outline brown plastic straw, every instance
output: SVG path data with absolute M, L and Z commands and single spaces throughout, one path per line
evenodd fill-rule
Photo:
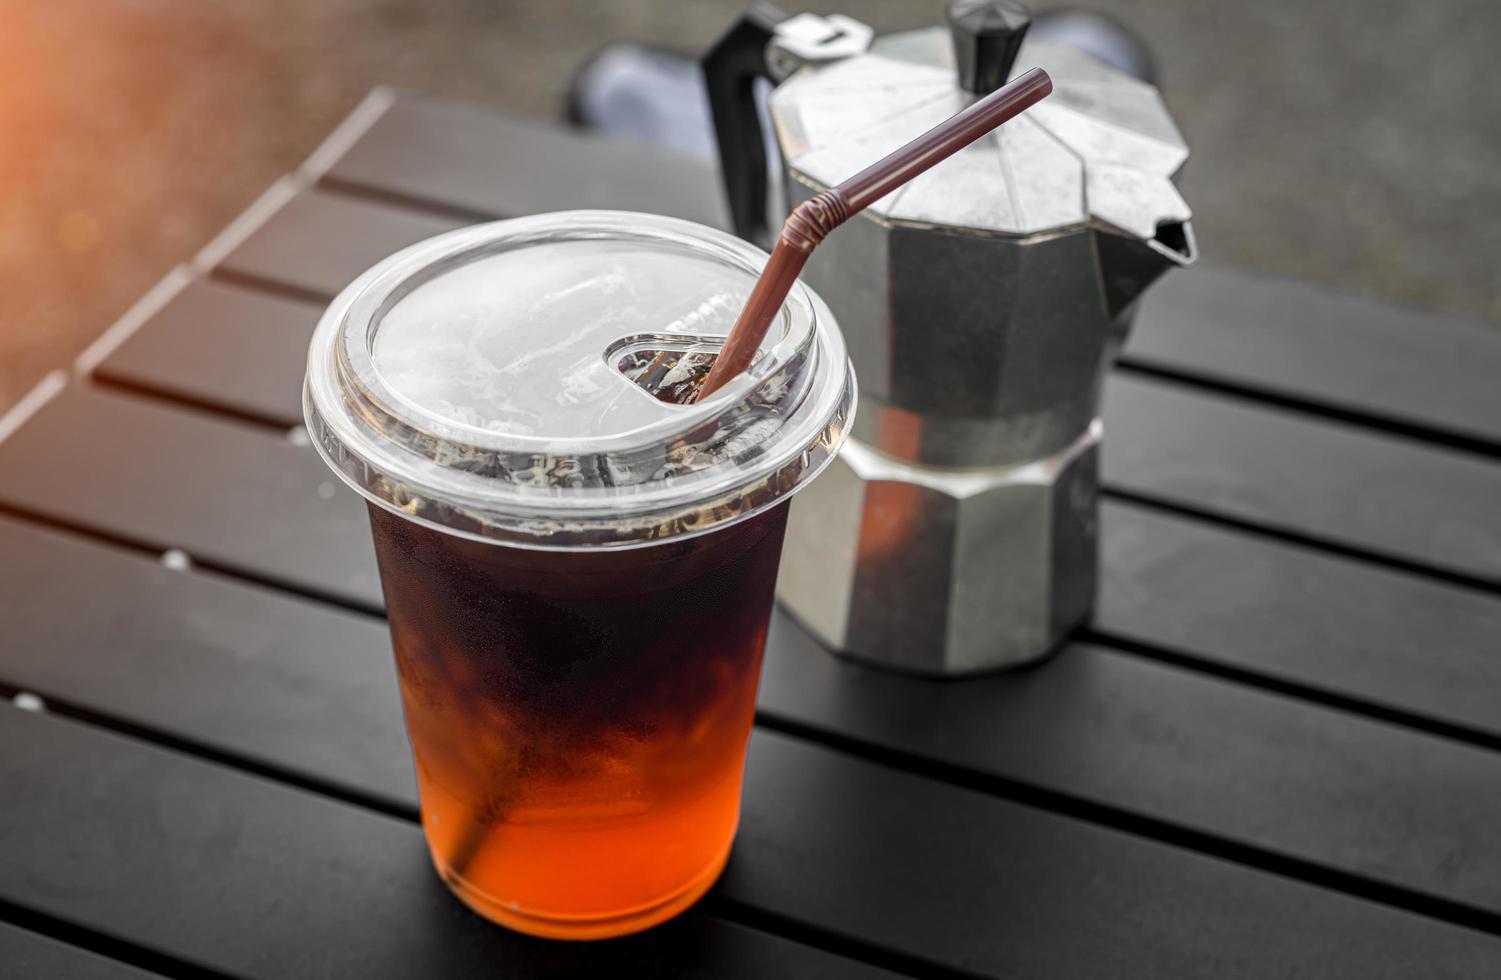
M 698 399 L 706 397 L 750 366 L 769 328 L 813 248 L 844 221 L 1039 101 L 1053 90 L 1051 79 L 1043 70 L 1034 68 L 832 189 L 820 193 L 795 209 L 785 222 L 776 245 L 700 391 Z

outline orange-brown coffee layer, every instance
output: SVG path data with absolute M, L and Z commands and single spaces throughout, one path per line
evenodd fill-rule
M 372 506 L 371 511 L 428 838 L 436 865 L 457 893 L 481 913 L 523 931 L 562 937 L 593 938 L 635 931 L 680 911 L 712 883 L 727 855 L 738 818 L 740 784 L 785 518 L 785 504 L 742 523 L 696 538 L 621 551 L 553 552 L 519 549 L 444 535 Z

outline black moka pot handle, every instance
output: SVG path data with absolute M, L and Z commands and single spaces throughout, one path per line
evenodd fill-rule
M 767 216 L 769 186 L 766 148 L 755 99 L 755 85 L 757 78 L 769 78 L 765 53 L 778 25 L 789 17 L 770 3 L 757 1 L 704 55 L 702 64 L 720 158 L 720 166 L 735 234 L 765 247 L 774 235 Z

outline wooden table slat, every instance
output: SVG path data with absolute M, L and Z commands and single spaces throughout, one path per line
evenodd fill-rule
M 73 385 L 63 391 L 0 447 L 0 503 L 153 548 L 184 550 L 198 560 L 358 606 L 380 608 L 381 594 L 363 501 L 343 487 L 312 450 L 275 434 L 146 399 Z
M 18 980 L 45 980 L 49 978 L 65 978 L 69 980 L 149 980 L 158 976 L 80 948 L 5 923 L 0 921 L 0 975 Z
M 1295 968 L 1398 977 L 1420 967 L 1433 976 L 1457 976 L 1501 951 L 1500 939 L 864 762 L 772 733 L 752 738 L 742 830 L 718 897 L 951 968 L 994 976 L 1187 976 L 1213 961 L 1228 975 L 1279 975 Z M 246 976 L 409 975 L 418 962 L 456 973 L 486 957 L 524 976 L 537 971 L 538 958 L 567 949 L 597 969 L 628 969 L 611 956 L 675 959 L 671 973 L 760 975 L 754 965 L 852 974 L 855 965 L 761 936 L 746 958 L 734 947 L 750 938 L 695 915 L 623 948 L 545 945 L 487 926 L 461 910 L 432 874 L 416 827 L 81 726 L 0 707 L 0 736 L 47 744 L 33 759 L 0 759 L 0 774 L 33 803 L 0 817 L 0 897 L 134 938 L 166 953 Z M 39 891 L 25 886 L 43 876 L 73 887 Z M 83 757 L 99 776 L 89 781 L 72 778 Z M 309 949 L 320 951 L 307 966 L 289 962 Z M 95 866 L 114 868 L 114 876 L 90 875 Z
M 100 380 L 227 412 L 269 424 L 290 427 L 301 423 L 301 384 L 309 340 L 323 306 L 213 279 L 194 279 L 109 355 L 94 373 Z
M 775 975 L 847 978 L 891 975 L 793 942 L 696 914 L 632 939 L 602 944 L 553 944 L 492 927 L 448 895 L 430 867 L 419 827 L 63 719 L 0 707 L 0 744 L 25 744 L 28 751 L 0 754 L 0 783 L 27 805 L 0 807 L 0 898 L 187 961 L 245 978 L 479 976 L 503 970 L 507 976 L 635 976 L 759 978 Z M 1458 964 L 1484 950 L 1432 930 L 1412 936 Z
M 778 624 L 763 683 L 762 709 L 804 725 L 1085 799 L 1478 907 L 1501 912 L 1501 850 L 1485 819 L 1501 780 L 1501 755 L 1098 648 L 1079 648 L 1036 672 L 953 684 L 931 683 L 870 671 L 831 659 L 800 631 Z M 346 576 L 363 567 L 373 581 L 366 530 L 328 525 L 314 491 L 320 465 L 307 450 L 231 424 L 174 416 L 143 429 L 169 441 L 140 449 L 143 458 L 161 458 L 173 442 L 213 442 L 235 467 L 302 473 L 304 490 L 282 497 L 260 496 L 256 518 L 281 525 Z M 0 500 L 15 491 L 4 452 L 20 447 L 20 458 L 39 458 L 27 443 L 69 446 L 87 459 L 90 438 L 128 447 L 132 407 L 119 397 L 72 390 L 0 448 Z M 151 506 L 172 510 L 173 487 L 136 485 L 107 521 L 132 520 Z M 229 525 L 215 522 L 165 539 L 180 540 L 212 532 L 221 562 L 240 549 Z M 192 469 L 192 497 L 224 497 L 211 469 Z M 15 498 L 57 502 L 68 490 L 45 482 L 30 484 Z M 163 532 L 131 523 L 131 538 Z M 79 690 L 87 681 L 79 677 L 61 688 Z M 56 456 L 62 473 L 76 467 Z M 126 423 L 118 433 L 107 420 Z M 39 623 L 62 613 L 51 609 Z
M 483 215 L 508 216 L 546 211 L 599 208 L 642 211 L 678 217 L 717 227 L 727 226 L 728 215 L 714 170 L 709 164 L 638 143 L 616 140 L 457 101 L 402 95 L 321 176 L 340 185 L 359 187 Z
M 1143 643 L 1214 664 L 1423 717 L 1501 740 L 1501 597 L 1292 545 L 1107 500 L 1101 507 L 1101 588 L 1093 626 L 1104 634 Z
M 1178 386 L 1116 374 L 1106 385 L 1104 415 L 1106 430 L 1101 479 L 1108 487 L 1191 509 L 1426 566 L 1501 586 L 1501 462 Z
M 1174 828 L 1501 914 L 1501 844 L 1493 818 L 1501 790 L 1501 754 L 1087 644 L 1073 644 L 1039 670 L 952 682 L 916 680 L 832 658 L 795 624 L 781 617 L 775 620 L 762 681 L 761 709 L 772 717 L 830 736 L 1006 783 L 1017 783 L 1158 822 L 1159 834 L 1174 840 Z
M 1501 446 L 1501 332 L 1498 326 L 1309 283 L 1208 263 L 1185 273 L 1171 275 L 1145 294 L 1123 359 L 1128 364 L 1236 386 L 1402 424 L 1424 427 Z
M 217 268 L 237 278 L 270 283 L 310 298 L 330 299 L 361 273 L 396 250 L 469 223 L 461 219 L 315 190 L 298 192 L 248 232 L 228 252 Z
M 80 536 L 0 517 L 0 552 L 11 559 L 0 564 L 0 620 L 6 623 L 6 642 L 0 645 L 0 680 L 82 708 L 162 730 L 193 744 L 237 753 L 247 759 L 406 812 L 414 812 L 415 786 L 405 732 L 391 713 L 400 705 L 385 621 L 205 573 L 185 574 L 139 553 L 93 542 Z M 83 608 L 74 608 L 79 595 L 90 597 Z

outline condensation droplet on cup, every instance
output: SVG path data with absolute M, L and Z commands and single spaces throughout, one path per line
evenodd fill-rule
M 37 713 L 43 713 L 46 709 L 45 701 L 39 696 L 29 691 L 17 692 L 11 699 L 13 706 L 21 710 Z
M 326 481 L 322 481 L 317 488 L 317 496 L 323 500 L 331 500 L 335 495 L 336 489 L 333 483 Z
M 192 568 L 192 560 L 187 553 L 179 549 L 170 549 L 162 553 L 160 560 L 163 566 L 174 571 L 186 571 Z

